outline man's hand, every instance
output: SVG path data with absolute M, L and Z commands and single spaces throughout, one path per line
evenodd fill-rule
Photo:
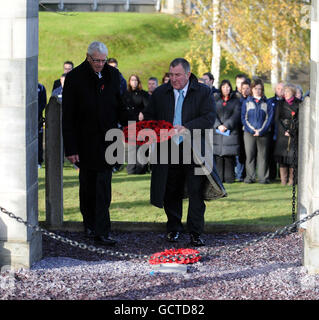
M 174 128 L 176 131 L 176 133 L 181 134 L 183 134 L 186 130 L 187 129 L 183 126 L 179 125 L 175 125 Z
M 220 125 L 218 128 L 221 132 L 225 132 L 227 129 L 224 125 Z
M 259 136 L 259 131 L 257 130 L 255 130 L 255 134 L 252 136 Z
M 66 158 L 73 164 L 77 162 L 79 162 L 79 155 L 77 154 L 75 155 L 67 156 Z
M 138 120 L 141 121 L 143 121 L 144 117 L 143 113 L 141 111 L 138 116 Z

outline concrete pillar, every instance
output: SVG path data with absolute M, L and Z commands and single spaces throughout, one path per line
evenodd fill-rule
M 38 49 L 38 0 L 12 0 L 10 1 L 0 1 L 0 39 L 1 43 L 0 50 L 0 200 L 1 206 L 32 224 L 38 224 L 38 180 L 37 157 L 37 117 Z M 42 255 L 42 246 L 41 235 L 5 215 L 0 212 L 0 265 L 10 265 L 14 268 L 29 268 L 32 263 L 40 259 Z
M 308 151 L 308 161 L 300 163 L 305 169 L 307 176 L 307 184 L 299 187 L 306 188 L 306 193 L 308 196 L 308 201 L 304 202 L 307 204 L 305 209 L 308 215 L 319 209 L 319 41 L 319 0 L 312 0 L 311 21 L 311 48 L 310 101 L 309 124 L 308 143 L 307 147 Z M 304 265 L 310 274 L 319 273 L 319 217 L 317 216 L 307 222 L 307 228 L 304 237 Z M 299 126 L 303 126 L 302 122 Z
M 188 14 L 192 13 L 191 12 L 191 3 L 189 0 L 184 2 L 180 0 L 165 0 L 162 4 L 161 8 L 161 12 L 163 13 L 174 14 L 178 14 L 184 12 Z
M 45 182 L 46 190 L 46 224 L 50 227 L 60 227 L 63 223 L 63 153 L 62 130 L 62 108 L 61 104 L 56 97 L 51 97 L 46 108 L 45 123 L 45 156 L 46 184 Z
M 302 164 L 308 164 L 309 150 L 309 135 L 310 129 L 309 125 L 310 115 L 310 98 L 306 97 L 304 101 L 300 106 L 299 115 L 299 130 L 298 153 L 298 160 L 299 164 L 298 169 L 298 185 L 303 187 L 298 188 L 298 202 L 297 200 L 298 209 L 297 220 L 303 219 L 304 217 L 308 215 L 309 200 L 307 186 L 307 182 L 309 178 L 309 173 L 306 166 Z M 307 228 L 307 222 L 303 223 L 305 224 L 300 225 L 300 228 L 305 229 Z

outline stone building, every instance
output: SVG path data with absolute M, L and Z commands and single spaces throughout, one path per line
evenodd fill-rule
M 15 0 L 13 1 L 0 1 L 0 37 L 1 41 L 0 52 L 0 207 L 7 209 L 23 219 L 34 225 L 38 223 L 38 190 L 37 147 L 38 143 L 37 130 L 38 126 L 37 119 L 38 49 L 38 0 Z M 300 216 L 309 215 L 319 208 L 319 69 L 319 0 L 313 0 L 311 16 L 311 62 L 310 101 L 303 106 L 300 127 L 300 137 L 303 147 L 299 152 L 299 186 L 300 193 L 298 210 Z M 12 219 L 0 211 L 0 268 L 4 265 L 11 265 L 15 268 L 23 267 L 28 268 L 36 261 L 42 258 L 41 245 L 41 234 Z M 304 247 L 304 264 L 309 273 L 319 273 L 319 217 L 317 216 L 305 224 Z

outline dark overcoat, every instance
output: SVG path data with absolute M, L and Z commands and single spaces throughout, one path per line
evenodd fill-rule
M 92 170 L 104 170 L 108 165 L 105 159 L 105 154 L 106 148 L 113 142 L 105 142 L 105 135 L 108 129 L 118 128 L 118 123 L 126 125 L 125 119 L 123 115 L 123 106 L 120 95 L 120 75 L 118 70 L 106 64 L 101 72 L 103 77 L 100 79 L 95 73 L 86 59 L 82 64 L 75 68 L 67 74 L 65 81 L 63 92 L 62 107 L 62 118 L 63 138 L 66 157 L 67 156 L 78 154 L 80 159 L 80 165 Z
M 140 112 L 143 112 L 147 105 L 149 100 L 149 95 L 146 91 L 142 90 L 138 90 L 130 91 L 127 90 L 122 97 L 124 106 L 125 106 L 125 113 L 126 111 L 128 121 L 139 121 L 138 117 Z
M 274 152 L 274 156 L 277 162 L 292 165 L 293 163 L 293 143 L 296 142 L 296 150 L 298 149 L 298 120 L 299 106 L 301 102 L 299 99 L 295 98 L 291 106 L 284 100 L 279 101 L 276 107 L 275 120 L 275 128 L 276 136 Z M 285 136 L 285 131 L 289 131 L 291 137 Z M 296 157 L 299 152 L 296 151 Z
M 195 76 L 191 74 L 187 93 L 184 100 L 182 110 L 182 125 L 191 131 L 194 129 L 212 129 L 215 121 L 216 113 L 216 109 L 212 91 L 206 86 L 198 82 Z M 144 120 L 164 120 L 173 123 L 175 106 L 174 91 L 172 86 L 169 82 L 162 85 L 156 89 L 151 96 L 148 106 L 144 111 Z M 162 208 L 164 200 L 169 165 L 158 163 L 152 166 L 151 189 L 151 203 L 155 206 Z M 214 166 L 207 174 L 207 188 L 203 188 L 204 200 L 213 199 L 226 196 L 226 192 Z M 205 145 L 204 140 L 201 145 Z M 201 139 L 204 139 L 204 134 Z M 210 158 L 213 158 L 212 153 Z
M 224 101 L 220 93 L 215 94 L 216 108 L 217 115 L 214 126 L 214 132 L 213 141 L 214 147 L 213 151 L 214 155 L 223 156 L 233 156 L 238 155 L 240 150 L 239 131 L 241 122 L 240 117 L 240 101 L 237 97 L 235 92 L 230 94 L 230 99 L 223 105 Z M 220 125 L 224 125 L 224 126 L 231 131 L 229 136 L 225 136 L 217 133 L 216 130 Z

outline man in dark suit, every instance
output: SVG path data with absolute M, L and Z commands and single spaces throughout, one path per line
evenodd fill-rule
M 121 116 L 120 77 L 119 71 L 106 63 L 108 50 L 102 42 L 93 42 L 88 48 L 85 61 L 66 75 L 63 91 L 62 109 L 63 129 L 63 137 L 66 157 L 72 163 L 80 167 L 79 179 L 80 185 L 80 208 L 86 233 L 89 238 L 93 236 L 96 243 L 104 245 L 113 245 L 117 242 L 109 237 L 110 225 L 109 207 L 111 200 L 111 189 L 112 167 L 106 162 L 105 151 L 112 142 L 105 142 L 105 135 L 108 130 L 118 128 L 118 123 L 125 125 Z
M 189 199 L 187 222 L 187 227 L 190 234 L 190 244 L 194 246 L 201 246 L 205 244 L 201 236 L 204 226 L 204 214 L 206 206 L 204 202 L 203 191 L 204 182 L 206 178 L 204 175 L 196 175 L 194 170 L 196 165 L 193 161 L 189 164 L 184 164 L 183 157 L 183 148 L 185 148 L 185 140 L 172 138 L 169 142 L 168 150 L 176 144 L 178 149 L 179 156 L 179 160 L 178 164 L 174 164 L 173 157 L 169 156 L 168 164 L 158 163 L 152 165 L 151 192 L 151 203 L 156 206 L 164 209 L 167 216 L 167 240 L 171 242 L 175 242 L 179 240 L 183 227 L 181 222 L 182 216 L 182 204 L 184 192 L 184 185 L 186 185 Z M 190 66 L 187 60 L 181 58 L 177 58 L 171 62 L 169 70 L 170 80 L 168 83 L 162 85 L 156 89 L 151 96 L 149 104 L 144 111 L 144 120 L 164 120 L 172 123 L 179 134 L 196 129 L 209 129 L 213 127 L 216 115 L 216 108 L 211 89 L 205 85 L 198 83 L 197 79 L 190 71 Z
M 202 78 L 204 82 L 203 83 L 210 87 L 212 89 L 213 93 L 214 94 L 219 92 L 219 90 L 215 88 L 213 84 L 214 84 L 214 77 L 212 73 L 208 72 L 207 72 L 203 74 L 201 80 Z

